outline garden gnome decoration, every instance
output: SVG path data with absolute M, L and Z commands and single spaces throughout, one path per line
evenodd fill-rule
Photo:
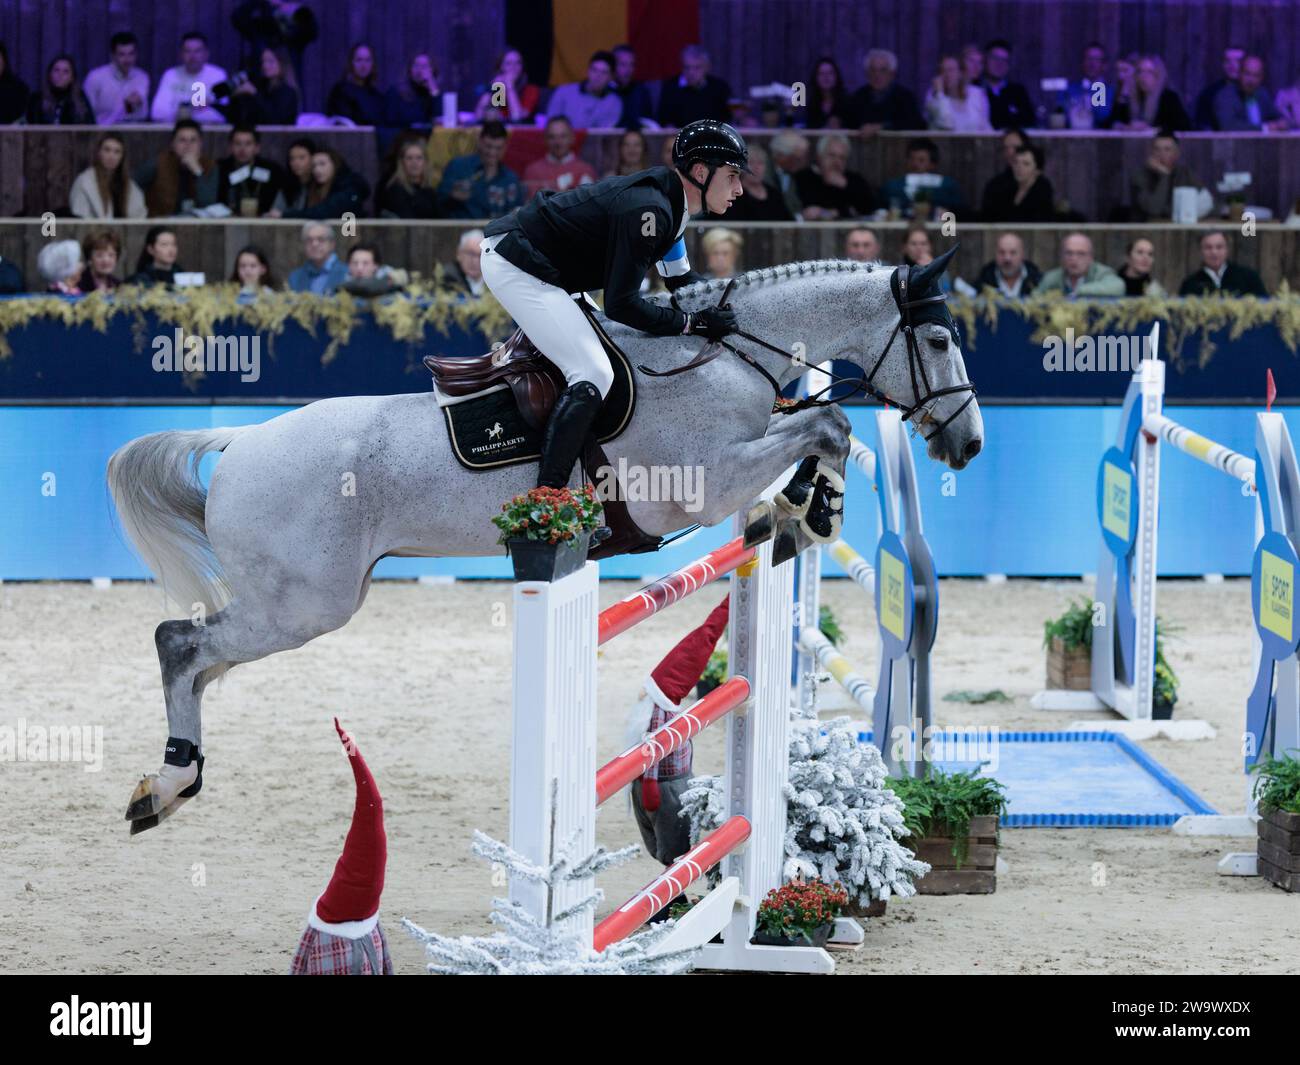
M 336 717 L 334 724 L 348 757 L 354 775 L 356 794 L 352 823 L 329 885 L 313 904 L 290 970 L 292 975 L 392 975 L 394 970 L 383 931 L 379 924 L 379 911 L 386 864 L 386 837 L 384 829 L 382 800 L 374 779 L 351 736 L 342 729 Z
M 682 705 L 701 678 L 718 641 L 729 621 L 729 594 L 715 608 L 703 624 L 685 636 L 657 666 L 646 680 L 641 698 L 633 710 L 637 741 L 648 731 L 656 730 L 680 712 Z M 632 802 L 636 820 L 648 853 L 667 866 L 691 848 L 689 819 L 680 816 L 680 798 L 692 774 L 693 746 L 689 740 L 650 769 L 632 784 Z

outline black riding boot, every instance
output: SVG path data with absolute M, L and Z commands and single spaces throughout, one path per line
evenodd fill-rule
M 552 410 L 544 437 L 538 475 L 538 487 L 561 488 L 567 486 L 574 466 L 582 451 L 584 443 L 603 401 L 598 388 L 590 382 L 580 381 L 568 387 L 561 393 Z

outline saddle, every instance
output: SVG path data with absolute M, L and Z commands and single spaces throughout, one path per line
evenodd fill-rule
M 537 348 L 520 328 L 503 343 L 481 355 L 467 358 L 426 356 L 422 360 L 433 376 L 434 393 L 443 414 L 453 453 L 464 468 L 478 471 L 539 461 L 542 441 L 551 410 L 566 384 L 563 374 Z M 601 341 L 615 377 L 583 449 L 581 463 L 587 476 L 610 464 L 602 445 L 618 437 L 630 423 L 635 407 L 635 383 L 628 357 L 607 335 L 584 296 L 576 301 Z M 589 550 L 590 559 L 658 550 L 663 538 L 645 533 L 631 519 L 621 490 L 604 500 L 604 515 L 612 536 Z

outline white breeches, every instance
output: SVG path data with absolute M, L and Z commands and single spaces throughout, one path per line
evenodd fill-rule
M 533 343 L 564 374 L 567 386 L 586 380 L 598 388 L 602 397 L 607 395 L 613 381 L 613 372 L 600 340 L 571 295 L 517 267 L 491 250 L 503 237 L 498 235 L 482 241 L 481 269 L 483 278 L 489 289 Z

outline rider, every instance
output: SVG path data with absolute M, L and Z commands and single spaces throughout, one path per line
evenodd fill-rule
M 566 486 L 592 424 L 613 382 L 613 371 L 600 340 L 570 294 L 603 288 L 606 316 L 652 335 L 697 335 L 714 342 L 737 330 L 734 310 L 712 306 L 690 313 L 642 298 L 638 291 L 652 262 L 671 290 L 698 277 L 691 273 L 683 236 L 689 217 L 706 209 L 721 216 L 742 193 L 740 174 L 748 171 L 746 142 L 731 125 L 706 118 L 681 127 L 673 144 L 672 167 L 656 166 L 629 176 L 616 176 L 560 193 L 542 191 L 531 201 L 486 226 L 481 258 L 482 276 L 488 287 L 536 347 L 563 372 L 567 386 L 555 402 L 543 440 L 537 486 L 558 488 Z

